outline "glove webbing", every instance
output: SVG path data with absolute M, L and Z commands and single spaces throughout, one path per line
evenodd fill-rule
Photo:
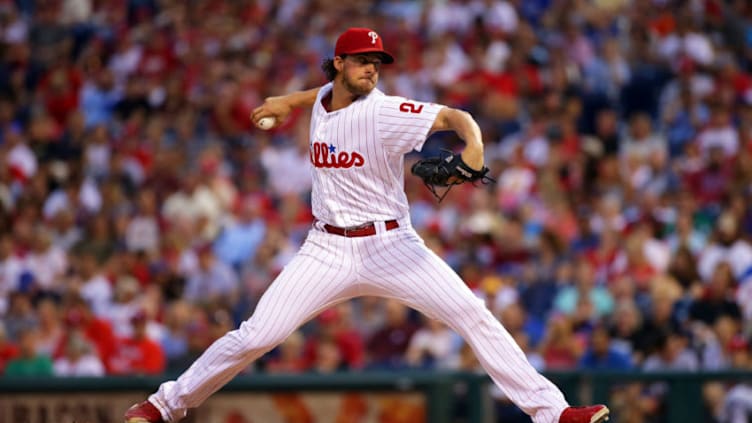
M 489 168 L 484 166 L 479 170 L 475 170 L 471 168 L 465 163 L 460 154 L 455 154 L 448 150 L 441 150 L 449 155 L 443 159 L 446 161 L 462 175 L 467 179 L 465 180 L 457 180 L 450 182 L 445 191 L 440 196 L 436 188 L 437 187 L 423 180 L 424 184 L 436 199 L 439 204 L 446 196 L 454 185 L 459 185 L 470 181 L 474 186 L 478 186 L 474 182 L 479 181 L 484 185 L 497 182 L 495 179 L 487 175 Z M 477 174 L 482 174 L 479 178 L 473 181 L 470 179 Z

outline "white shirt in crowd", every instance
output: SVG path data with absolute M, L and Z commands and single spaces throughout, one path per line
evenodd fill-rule
M 62 357 L 54 361 L 53 366 L 53 372 L 55 376 L 79 376 L 77 377 L 88 376 L 93 377 L 104 376 L 105 370 L 101 361 L 95 354 L 87 354 L 82 356 L 75 361 L 71 361 L 66 357 Z

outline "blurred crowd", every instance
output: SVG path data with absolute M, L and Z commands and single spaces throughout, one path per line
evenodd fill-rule
M 428 242 L 490 307 L 539 369 L 752 370 L 752 207 L 752 6 L 745 0 L 464 0 L 351 2 L 287 0 L 1 0 L 0 11 L 0 375 L 147 375 L 181 371 L 216 338 L 248 318 L 263 291 L 299 247 L 311 225 L 307 111 L 298 111 L 281 128 L 268 132 L 255 130 L 247 116 L 265 97 L 324 84 L 320 63 L 332 55 L 335 38 L 348 26 L 367 26 L 378 30 L 397 63 L 382 68 L 380 86 L 384 92 L 469 110 L 483 128 L 487 160 L 497 184 L 484 187 L 457 186 L 440 205 L 414 176 L 405 176 L 413 224 Z M 363 297 L 324 312 L 247 371 L 290 372 L 420 368 L 478 369 L 472 351 L 449 328 L 390 301 Z M 660 420 L 665 385 L 629 386 L 613 400 L 623 422 Z M 703 392 L 710 417 L 727 422 L 752 410 L 751 386 L 708 384 Z M 463 146 L 453 134 L 434 134 L 422 155 Z M 515 418 L 499 392 L 499 412 Z

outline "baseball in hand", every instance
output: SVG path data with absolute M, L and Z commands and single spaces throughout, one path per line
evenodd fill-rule
M 257 123 L 257 125 L 260 129 L 267 130 L 271 129 L 274 126 L 275 122 L 275 118 L 273 117 L 262 117 Z

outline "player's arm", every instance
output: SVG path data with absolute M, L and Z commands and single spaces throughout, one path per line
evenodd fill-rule
M 259 120 L 264 117 L 275 117 L 275 122 L 274 127 L 278 126 L 285 121 L 293 109 L 309 107 L 308 108 L 312 107 L 316 99 L 320 87 L 307 90 L 294 92 L 286 95 L 279 96 L 267 97 L 262 105 L 256 108 L 252 111 L 251 118 L 252 122 L 257 125 Z
M 464 111 L 447 107 L 443 107 L 437 115 L 430 132 L 432 133 L 442 131 L 452 130 L 464 141 L 466 145 L 461 155 L 463 161 L 471 168 L 477 170 L 482 169 L 484 164 L 482 135 L 479 126 L 471 115 Z

